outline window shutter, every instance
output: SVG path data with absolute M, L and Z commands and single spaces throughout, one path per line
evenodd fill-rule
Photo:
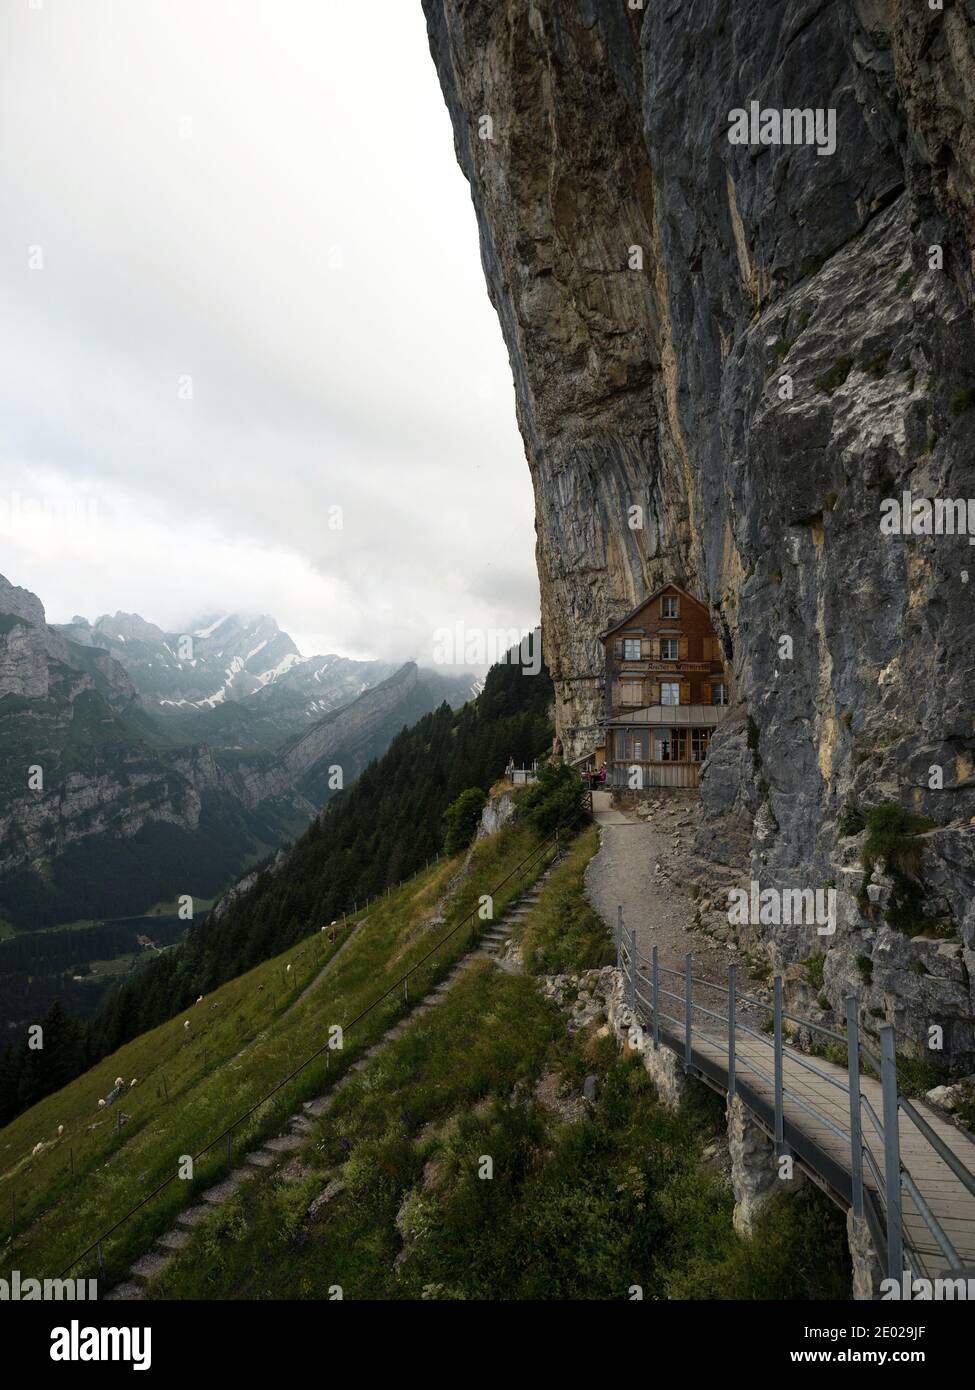
M 691 702 L 691 682 L 683 678 L 680 682 L 679 700 L 681 705 L 689 705 Z
M 655 637 L 651 639 L 651 650 L 653 659 L 660 659 L 661 649 L 660 639 Z
M 624 651 L 622 639 L 614 639 L 614 654 L 616 658 L 621 659 Z
M 649 704 L 659 705 L 661 697 L 660 683 L 656 681 L 649 682 L 650 697 Z
M 685 636 L 678 639 L 678 658 L 685 661 L 688 657 L 688 640 Z
M 707 704 L 712 704 L 712 687 L 711 682 L 705 680 L 702 684 L 702 703 Z

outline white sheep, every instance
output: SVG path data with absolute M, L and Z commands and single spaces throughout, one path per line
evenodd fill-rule
M 59 1124 L 57 1128 L 57 1133 L 59 1138 L 63 1136 L 64 1128 L 64 1124 Z
M 98 1101 L 98 1109 L 105 1108 L 106 1102 L 102 1097 Z
M 124 1078 L 118 1075 L 115 1079 L 114 1085 L 116 1088 L 124 1085 Z
M 190 1026 L 190 1024 L 189 1020 L 185 1020 L 183 1025 L 184 1029 L 184 1030 L 188 1030 Z
M 205 996 L 201 995 L 197 998 L 196 1003 L 198 1004 L 202 1002 L 203 1002 L 204 997 Z
M 139 1078 L 133 1078 L 130 1082 L 130 1089 L 135 1087 Z
M 32 1150 L 32 1156 L 35 1156 L 43 1150 L 44 1146 L 43 1141 L 39 1141 Z
M 286 967 L 286 973 L 287 973 L 291 972 L 292 968 L 292 967 L 291 963 L 288 963 Z

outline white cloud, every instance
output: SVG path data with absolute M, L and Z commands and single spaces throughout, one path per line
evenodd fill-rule
M 504 346 L 483 285 L 473 209 L 459 170 L 418 4 L 397 0 L 165 0 L 48 0 L 41 11 L 7 5 L 0 14 L 0 170 L 6 210 L 0 229 L 0 532 L 4 574 L 41 594 L 52 620 L 125 608 L 172 628 L 217 607 L 268 612 L 324 649 L 401 658 L 426 655 L 437 626 L 530 626 L 538 616 L 531 495 Z M 27 269 L 30 246 L 43 248 L 44 270 Z M 179 399 L 178 379 L 192 376 L 192 400 Z M 331 506 L 342 507 L 343 528 L 328 529 Z M 25 517 L 23 498 L 36 499 L 41 516 Z

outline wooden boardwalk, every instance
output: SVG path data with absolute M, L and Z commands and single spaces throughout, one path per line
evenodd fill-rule
M 851 1204 L 850 1104 L 846 1069 L 818 1057 L 811 1057 L 786 1045 L 783 1049 L 783 1109 L 785 1142 L 808 1173 L 844 1207 Z M 975 1195 L 971 1194 L 906 1115 L 900 1113 L 900 1161 L 914 1181 L 924 1201 L 968 1269 L 975 1277 Z M 773 1047 L 740 1032 L 736 1040 L 736 1091 L 770 1135 L 774 1134 L 774 1069 Z M 919 1276 L 933 1278 L 951 1275 L 950 1265 L 907 1190 L 902 1195 L 904 1241 Z M 728 1053 L 726 1038 L 695 1028 L 692 1034 L 692 1070 L 720 1091 L 727 1091 Z M 975 1140 L 922 1102 L 911 1102 L 938 1136 L 969 1171 L 975 1172 Z M 860 1075 L 861 1094 L 880 1118 L 884 1115 L 880 1082 L 869 1075 Z M 864 1188 L 883 1227 L 883 1201 L 877 1183 L 866 1162 L 862 1168 Z M 883 1146 L 863 1108 L 863 1140 L 883 1172 Z M 660 1042 L 684 1057 L 685 1038 L 661 1027 Z

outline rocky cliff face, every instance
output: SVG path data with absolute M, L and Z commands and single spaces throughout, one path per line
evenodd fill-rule
M 885 499 L 975 497 L 975 329 L 972 312 L 975 223 L 975 3 L 958 0 L 937 11 L 912 0 L 786 0 L 774 5 L 729 5 L 720 0 L 548 0 L 423 0 L 433 53 L 478 217 L 485 276 L 508 346 L 535 497 L 546 657 L 556 682 L 558 736 L 571 755 L 592 747 L 600 710 L 601 630 L 668 577 L 707 600 L 734 676 L 736 710 L 715 739 L 701 788 L 707 827 L 700 853 L 768 887 L 837 887 L 839 928 L 829 939 L 789 925 L 755 928 L 779 969 L 826 949 L 822 1007 L 859 990 L 866 1022 L 885 1016 L 917 1045 L 933 1021 L 946 1026 L 946 1052 L 962 1066 L 975 1054 L 975 876 L 971 698 L 975 562 L 966 534 L 882 534 Z M 890 925 L 891 878 L 876 870 L 871 903 L 846 807 L 894 801 L 939 823 L 911 848 L 923 859 L 924 911 L 941 926 L 912 937 Z M 731 112 L 809 108 L 835 120 L 835 147 L 729 141 Z

